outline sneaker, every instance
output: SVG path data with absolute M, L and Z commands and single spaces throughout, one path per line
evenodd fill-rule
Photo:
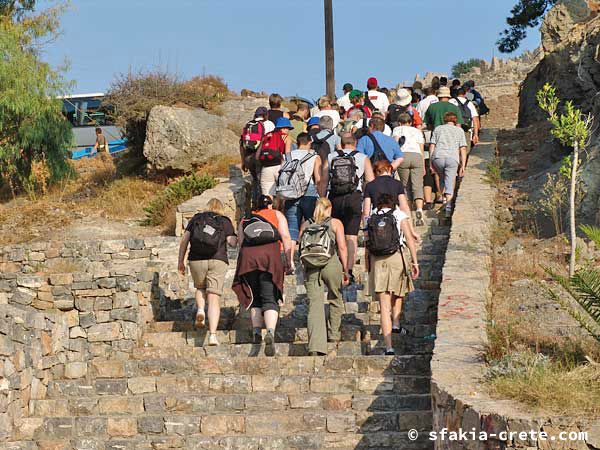
M 419 210 L 417 210 L 416 213 L 416 223 L 415 221 L 416 226 L 423 226 L 424 224 L 423 216 L 423 212 Z
M 273 332 L 269 329 L 266 334 L 264 339 L 265 345 L 265 355 L 269 357 L 273 357 L 275 355 L 274 338 Z
M 205 314 L 204 310 L 198 310 L 195 321 L 195 327 L 200 329 L 205 327 Z
M 219 344 L 216 334 L 217 333 L 209 333 L 208 340 L 208 345 L 211 346 L 218 346 Z
M 447 203 L 445 207 L 445 216 L 447 219 L 451 218 L 452 214 L 452 210 L 451 203 Z
M 392 329 L 392 333 L 394 334 L 407 335 L 408 333 L 408 331 L 403 327 L 397 327 L 399 328 L 393 327 Z
M 259 345 L 262 344 L 263 339 L 262 337 L 262 333 L 260 329 L 253 331 L 253 344 Z
M 395 356 L 395 352 L 394 349 L 387 349 L 385 353 L 386 356 Z

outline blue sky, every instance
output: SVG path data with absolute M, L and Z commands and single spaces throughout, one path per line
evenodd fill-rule
M 62 21 L 62 36 L 45 50 L 45 58 L 55 66 L 69 60 L 68 78 L 76 81 L 76 92 L 102 92 L 107 90 L 115 74 L 161 66 L 187 77 L 206 73 L 220 75 L 234 91 L 246 88 L 289 95 L 298 94 L 314 99 L 325 91 L 323 0 L 262 0 L 73 0 Z M 333 0 L 335 37 L 336 83 L 339 92 L 346 81 L 362 88 L 369 76 L 376 76 L 382 86 L 391 86 L 427 71 L 447 71 L 455 62 L 473 57 L 490 58 L 496 50 L 494 45 L 515 0 Z M 532 29 L 521 50 L 536 48 L 539 43 L 539 32 Z M 51 0 L 40 0 L 40 6 L 51 4 Z

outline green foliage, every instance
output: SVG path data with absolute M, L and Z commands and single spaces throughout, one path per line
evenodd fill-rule
M 522 40 L 526 38 L 527 34 L 527 29 L 535 27 L 539 25 L 540 21 L 548 9 L 556 3 L 556 0 L 521 0 L 512 8 L 510 17 L 506 20 L 509 27 L 500 34 L 500 38 L 496 43 L 501 53 L 511 53 L 517 50 Z
M 452 71 L 452 75 L 454 78 L 458 78 L 471 71 L 475 67 L 480 67 L 484 61 L 481 59 L 476 58 L 472 58 L 465 61 L 460 61 L 453 65 L 451 69 Z
M 600 249 L 600 228 L 598 227 L 591 226 L 587 225 L 583 225 L 579 227 L 584 233 L 587 237 L 589 239 L 593 242 L 598 249 Z
M 497 157 L 487 165 L 486 170 L 486 181 L 493 185 L 499 185 L 502 180 L 502 160 Z
M 37 51 L 37 39 L 51 35 L 56 25 L 58 10 L 53 10 L 19 22 L 0 18 L 0 52 L 3 56 L 0 60 L 0 181 L 9 184 L 13 192 L 36 184 L 37 180 L 32 180 L 32 166 L 41 162 L 46 165 L 49 172 L 45 182 L 52 183 L 72 173 L 71 167 L 67 161 L 67 149 L 72 140 L 71 126 L 64 118 L 61 112 L 61 102 L 55 97 L 64 92 L 65 83 L 60 74 L 38 58 Z
M 536 210 L 552 220 L 554 226 L 555 234 L 559 235 L 563 233 L 565 212 L 567 209 L 568 178 L 561 173 L 557 174 L 547 174 L 547 178 L 542 190 L 542 195 L 536 206 Z
M 168 186 L 152 200 L 148 206 L 144 210 L 146 217 L 142 224 L 149 226 L 155 226 L 163 224 L 167 219 L 168 214 L 172 213 L 174 208 L 179 204 L 212 188 L 218 183 L 211 175 L 203 174 L 204 175 L 191 174 L 180 178 Z
M 30 12 L 34 9 L 36 0 L 0 0 L 0 16 L 4 16 L 12 18 L 14 20 L 21 20 L 26 13 Z

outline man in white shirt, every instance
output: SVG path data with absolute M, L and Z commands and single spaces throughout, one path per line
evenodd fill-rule
M 367 80 L 367 87 L 368 91 L 367 94 L 368 98 L 376 109 L 385 115 L 387 112 L 389 105 L 389 100 L 386 94 L 378 91 L 378 82 L 376 78 L 372 77 Z
M 349 83 L 345 83 L 347 84 L 344 84 L 343 89 L 344 95 L 340 98 L 337 101 L 338 106 L 342 108 L 347 112 L 353 105 L 349 98 L 350 93 L 353 89 L 353 85 Z
M 480 123 L 479 114 L 476 107 L 473 102 L 466 97 L 466 91 L 463 87 L 457 90 L 457 97 L 450 100 L 449 102 L 457 106 L 458 106 L 460 110 L 462 105 L 466 105 L 470 111 L 471 117 L 471 125 L 469 130 L 467 125 L 463 126 L 465 130 L 465 136 L 468 144 L 467 151 L 470 151 L 471 147 L 470 143 L 476 145 L 479 141 L 479 137 Z M 463 120 L 467 119 L 463 116 Z
M 333 130 L 337 127 L 340 122 L 340 116 L 338 111 L 334 109 L 328 96 L 321 96 L 318 102 L 319 111 L 312 116 L 320 118 L 324 116 L 330 116 L 333 122 Z
M 435 91 L 432 87 L 427 87 L 424 92 L 425 94 L 425 98 L 419 102 L 416 108 L 421 118 L 425 118 L 425 114 L 430 105 L 439 101 Z

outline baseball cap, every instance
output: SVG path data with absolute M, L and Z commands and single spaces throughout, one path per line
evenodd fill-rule
M 374 88 L 378 86 L 378 80 L 374 77 L 370 77 L 367 81 L 367 87 L 370 88 Z
M 362 92 L 359 90 L 358 90 L 355 89 L 350 92 L 349 97 L 351 99 L 355 98 L 362 97 Z
M 346 91 L 352 91 L 353 89 L 353 85 L 350 83 L 345 83 L 343 86 L 343 90 Z
M 254 117 L 265 116 L 268 114 L 268 111 L 266 107 L 262 107 L 262 106 L 257 108 L 254 114 Z

